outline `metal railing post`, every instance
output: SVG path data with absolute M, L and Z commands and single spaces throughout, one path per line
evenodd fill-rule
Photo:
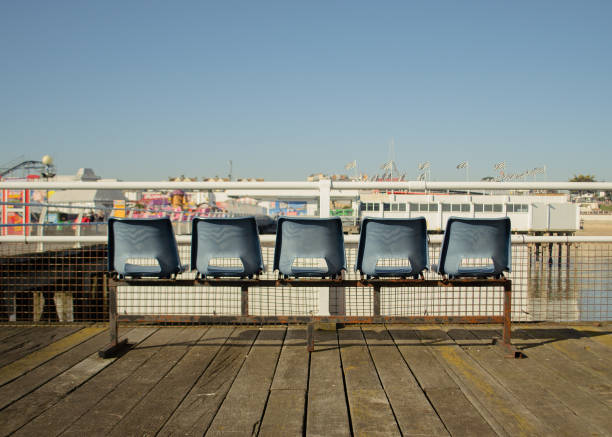
M 331 180 L 327 179 L 319 180 L 319 196 L 320 200 L 319 209 L 319 216 L 322 218 L 328 218 L 330 215 L 330 206 L 331 184 Z
M 326 218 L 330 217 L 330 205 L 331 183 L 330 179 L 324 179 L 319 181 L 319 195 L 320 199 L 319 206 L 319 216 L 322 218 Z M 318 316 L 330 316 L 330 311 L 329 298 L 330 290 L 328 287 L 319 292 L 318 309 Z

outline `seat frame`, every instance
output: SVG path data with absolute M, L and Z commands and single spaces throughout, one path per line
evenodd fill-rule
M 522 352 L 514 348 L 511 343 L 511 315 L 512 281 L 503 277 L 499 278 L 425 279 L 388 278 L 382 279 L 353 279 L 337 278 L 327 279 L 297 278 L 291 279 L 280 277 L 276 279 L 199 278 L 193 279 L 120 279 L 108 272 L 104 277 L 103 286 L 109 300 L 109 323 L 110 343 L 98 353 L 103 357 L 114 357 L 127 345 L 127 338 L 119 342 L 118 329 L 119 322 L 214 324 L 235 324 L 296 323 L 307 324 L 307 349 L 314 352 L 314 323 L 319 322 L 327 322 L 347 324 L 424 323 L 499 323 L 503 325 L 502 341 L 500 345 L 508 357 L 521 358 L 525 356 Z M 117 314 L 117 286 L 132 286 L 209 287 L 241 287 L 241 315 L 196 315 L 190 316 Z M 371 289 L 373 306 L 372 316 L 320 315 L 307 315 L 301 316 L 289 315 L 259 316 L 249 315 L 249 291 L 250 287 L 363 287 Z M 503 289 L 503 315 L 455 316 L 397 316 L 381 315 L 380 294 L 382 287 L 408 287 L 423 288 L 444 287 L 449 292 L 461 292 L 464 287 L 498 287 Z

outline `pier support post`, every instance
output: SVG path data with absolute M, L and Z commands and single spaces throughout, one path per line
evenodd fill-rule
M 553 247 L 554 243 L 549 243 L 548 248 L 549 246 L 549 255 L 548 264 L 551 265 L 553 264 Z

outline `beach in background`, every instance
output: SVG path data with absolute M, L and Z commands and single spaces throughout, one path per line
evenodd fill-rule
M 583 221 L 583 229 L 576 232 L 576 235 L 581 236 L 612 236 L 612 216 L 588 216 L 582 215 L 581 218 Z

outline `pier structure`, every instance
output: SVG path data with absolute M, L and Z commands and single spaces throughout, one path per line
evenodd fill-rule
M 451 292 L 444 285 L 429 283 L 430 287 L 364 287 L 353 271 L 358 235 L 345 235 L 348 286 L 283 287 L 268 270 L 246 296 L 242 287 L 216 287 L 211 283 L 196 284 L 188 272 L 183 279 L 192 283 L 116 285 L 117 301 L 108 300 L 105 235 L 87 235 L 70 226 L 72 235 L 51 235 L 39 232 L 0 236 L 0 394 L 0 432 L 4 435 L 157 435 L 180 434 L 219 435 L 453 435 L 608 435 L 612 426 L 608 397 L 612 381 L 607 364 L 612 356 L 611 304 L 612 237 L 575 235 L 555 227 L 512 235 L 512 297 L 510 307 L 512 345 L 529 358 L 508 361 L 499 345 L 505 335 L 500 325 L 451 323 L 454 317 L 501 317 L 505 301 L 499 290 L 461 286 Z M 347 199 L 363 190 L 431 192 L 437 190 L 474 190 L 612 189 L 612 184 L 553 183 L 435 183 L 431 182 L 363 183 L 322 181 L 314 183 L 216 182 L 64 182 L 0 182 L 0 189 L 41 190 L 234 190 L 238 194 L 266 192 L 271 199 L 277 189 L 300 199 L 314 198 L 317 216 L 330 216 L 333 199 Z M 319 324 L 313 331 L 314 351 L 307 351 L 308 328 L 305 324 L 271 325 L 263 323 L 267 315 L 290 314 L 294 319 L 336 320 L 334 316 L 368 318 L 378 314 L 425 323 L 349 326 Z M 100 358 L 97 353 L 109 339 L 109 304 L 117 304 L 118 322 L 117 340 L 128 339 L 132 346 L 115 358 Z M 260 235 L 265 264 L 269 266 L 274 256 L 272 235 Z M 441 233 L 429 235 L 429 258 L 432 265 L 439 257 Z M 181 259 L 188 261 L 190 235 L 176 236 Z M 560 245 L 567 245 L 567 263 L 548 262 Z M 260 318 L 245 324 L 232 323 L 231 315 L 246 313 Z M 203 320 L 218 315 L 222 324 L 177 323 L 179 319 Z M 505 199 L 505 213 L 529 214 Z M 468 211 L 454 211 L 451 201 L 450 213 L 475 213 L 475 201 Z M 426 282 L 438 278 L 434 272 L 425 272 Z

